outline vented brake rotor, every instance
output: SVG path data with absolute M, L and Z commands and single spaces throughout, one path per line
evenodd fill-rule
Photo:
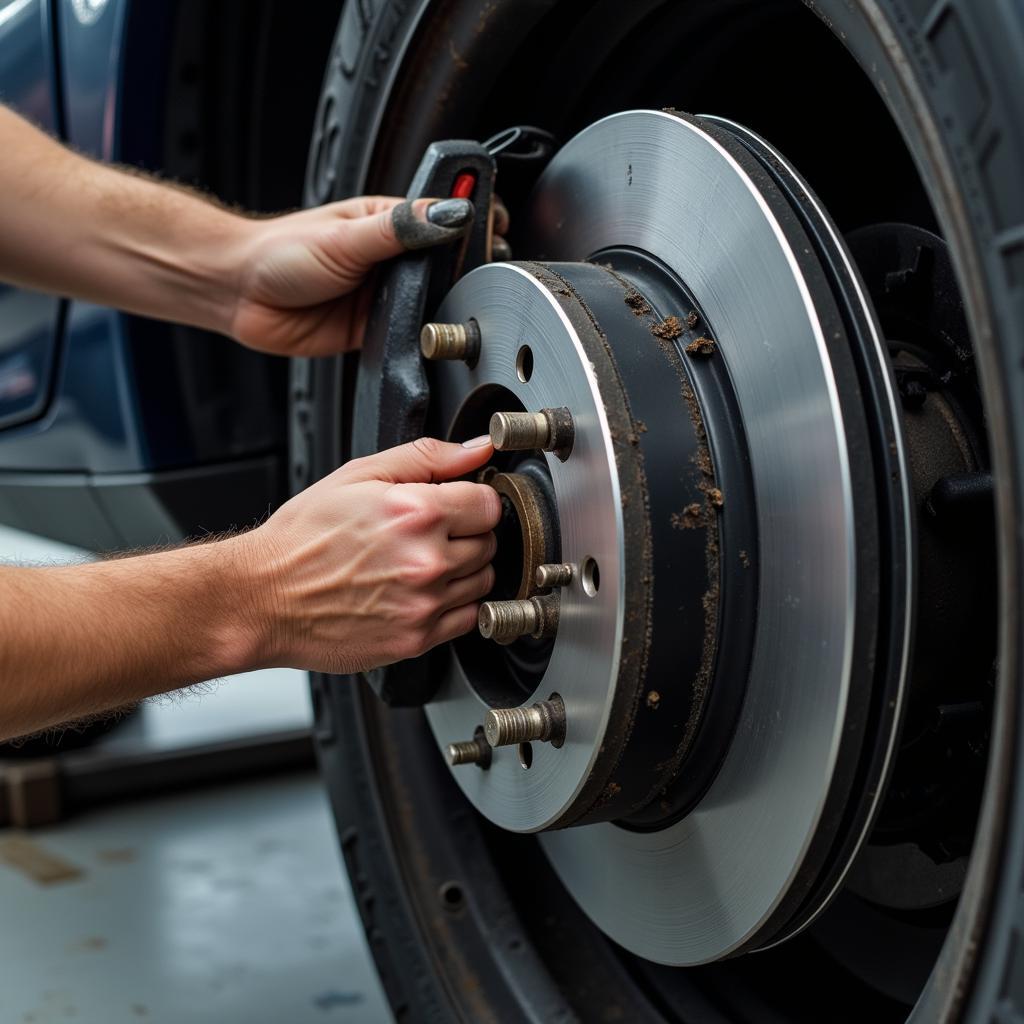
M 510 557 L 502 596 L 550 598 L 558 604 L 557 629 L 501 647 L 476 635 L 454 644 L 428 717 L 440 745 L 473 737 L 489 711 L 557 697 L 565 711 L 564 742 L 495 748 L 486 768 L 463 764 L 452 771 L 470 802 L 503 829 L 535 833 L 567 889 L 606 934 L 642 957 L 668 964 L 697 964 L 780 941 L 806 925 L 832 897 L 867 832 L 889 766 L 902 698 L 911 602 L 907 471 L 884 349 L 846 250 L 824 212 L 780 156 L 738 125 L 666 112 L 635 111 L 602 119 L 562 147 L 542 176 L 530 204 L 526 248 L 538 261 L 484 266 L 457 282 L 437 314 L 440 322 L 477 324 L 481 343 L 474 361 L 431 364 L 432 429 L 459 440 L 482 432 L 495 411 L 569 410 L 573 429 L 572 450 L 499 453 L 491 470 L 522 480 L 543 523 L 544 558 L 573 566 L 572 582 L 549 594 L 516 573 L 531 557 Z

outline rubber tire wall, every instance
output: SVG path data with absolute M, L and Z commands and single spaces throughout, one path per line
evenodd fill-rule
M 965 893 L 930 988 L 911 1019 L 930 1022 L 947 1019 L 1024 1024 L 1024 768 L 1020 695 L 1024 657 L 1019 582 L 1024 580 L 1020 511 L 1024 506 L 1024 6 L 1019 0 L 821 0 L 807 4 L 843 41 L 878 88 L 911 150 L 957 264 L 985 390 L 996 473 L 1000 552 L 1000 683 L 985 805 Z M 405 768 L 373 739 L 379 712 L 368 695 L 314 676 L 315 731 L 350 876 L 387 994 L 399 1021 L 567 1020 L 574 1018 L 539 963 L 525 965 L 536 995 L 527 1014 L 495 996 L 504 986 L 502 964 L 489 962 L 455 914 L 429 913 L 406 890 L 414 886 L 401 842 L 411 835 L 452 845 L 471 869 L 487 872 L 480 836 L 464 820 L 424 821 L 415 800 L 397 807 L 393 782 Z M 306 180 L 308 205 L 362 192 L 391 87 L 405 56 L 416 57 L 419 87 L 430 89 L 430 63 L 422 52 L 476 3 L 432 3 L 426 42 L 416 32 L 420 5 L 392 0 L 348 0 L 343 8 L 325 80 Z M 300 489 L 341 462 L 341 409 L 347 379 L 339 360 L 294 363 L 291 392 L 292 488 Z M 494 45 L 512 48 L 541 3 L 519 0 L 519 20 L 508 17 L 507 4 L 490 4 L 480 31 L 493 34 Z M 487 935 L 495 913 L 501 917 L 503 942 L 516 933 L 515 910 L 506 905 L 470 908 L 471 924 Z M 430 777 L 441 761 L 433 750 L 406 749 L 401 754 Z M 422 147 L 416 141 L 402 157 L 414 164 Z M 414 138 L 423 127 L 386 125 L 393 134 L 404 129 Z M 401 719 L 417 712 L 390 712 L 401 731 Z M 448 990 L 453 976 L 461 979 L 460 992 Z M 393 815 L 402 815 L 402 832 L 395 831 Z M 379 779 L 391 780 L 382 800 Z

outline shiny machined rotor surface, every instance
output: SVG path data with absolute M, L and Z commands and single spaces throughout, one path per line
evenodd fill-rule
M 561 592 L 560 626 L 541 686 L 534 694 L 504 701 L 513 705 L 547 698 L 556 679 L 569 724 L 562 748 L 533 744 L 531 766 L 524 770 L 514 746 L 496 749 L 488 770 L 457 770 L 454 777 L 477 808 L 500 827 L 519 832 L 539 831 L 558 819 L 581 790 L 594 763 L 606 725 L 618 668 L 621 635 L 622 555 L 621 507 L 613 447 L 598 386 L 576 333 L 549 292 L 522 267 L 494 263 L 474 271 L 457 283 L 440 308 L 438 317 L 454 323 L 475 319 L 483 339 L 478 360 L 471 366 L 450 362 L 436 366 L 432 397 L 440 424 L 449 429 L 468 397 L 496 387 L 531 411 L 566 405 L 572 409 L 576 428 L 572 456 L 564 462 L 553 454 L 544 454 L 559 509 L 562 559 L 580 565 L 589 557 L 600 566 L 601 587 L 590 595 L 578 580 Z M 425 712 L 441 745 L 473 735 L 490 706 L 472 684 L 464 664 L 452 655 L 439 690 Z M 523 345 L 530 347 L 532 368 L 527 380 L 519 356 Z
M 820 315 L 786 233 L 750 175 L 722 145 L 695 124 L 664 112 L 615 114 L 585 130 L 558 153 L 538 184 L 531 223 L 531 247 L 548 259 L 582 258 L 613 246 L 632 246 L 657 257 L 687 283 L 716 334 L 740 404 L 750 450 L 761 548 L 758 617 L 749 684 L 731 747 L 709 791 L 689 816 L 661 831 L 635 832 L 607 823 L 545 834 L 540 841 L 563 882 L 594 921 L 617 941 L 642 957 L 668 964 L 697 964 L 722 957 L 752 941 L 796 878 L 819 823 L 836 762 L 848 706 L 854 643 L 857 533 L 845 426 Z
M 527 251 L 542 260 L 600 260 L 602 251 L 636 251 L 652 257 L 685 284 L 717 340 L 738 404 L 749 451 L 759 544 L 757 614 L 747 689 L 730 745 L 712 783 L 694 808 L 669 826 L 642 831 L 607 823 L 547 831 L 540 842 L 563 882 L 594 922 L 625 948 L 647 959 L 673 965 L 698 964 L 776 941 L 799 896 L 816 884 L 823 835 L 835 827 L 836 796 L 853 784 L 849 736 L 865 723 L 853 681 L 863 638 L 864 551 L 874 543 L 858 464 L 851 466 L 850 446 L 864 450 L 862 417 L 840 393 L 835 346 L 844 338 L 834 302 L 770 180 L 697 121 L 666 112 L 634 111 L 608 117 L 580 133 L 556 155 L 537 185 L 530 209 Z M 566 742 L 560 750 L 534 743 L 532 766 L 525 770 L 513 749 L 499 749 L 489 770 L 459 768 L 453 773 L 467 796 L 492 822 L 516 831 L 539 831 L 555 821 L 586 783 L 608 729 L 622 634 L 623 594 L 618 571 L 626 559 L 614 450 L 593 369 L 557 303 L 519 267 L 492 264 L 459 281 L 438 314 L 447 321 L 478 320 L 484 341 L 478 363 L 438 366 L 432 392 L 443 423 L 452 423 L 471 394 L 497 384 L 529 410 L 568 405 L 577 419 L 577 447 L 566 463 L 547 455 L 561 522 L 563 562 L 591 555 L 600 561 L 602 588 L 595 598 L 574 587 L 563 593 L 563 616 L 546 671 L 534 693 L 511 701 L 526 704 L 558 692 L 566 706 Z M 454 656 L 427 716 L 441 745 L 471 736 L 487 707 Z M 517 354 L 524 343 L 531 346 L 535 370 L 526 382 L 517 371 Z

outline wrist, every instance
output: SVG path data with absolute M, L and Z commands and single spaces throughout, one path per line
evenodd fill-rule
M 259 222 L 235 213 L 211 206 L 211 230 L 198 232 L 186 256 L 187 273 L 194 285 L 190 290 L 191 310 L 187 319 L 196 326 L 231 337 L 234 323 L 243 293 L 245 269 L 258 236 Z
M 215 678 L 267 667 L 273 664 L 273 629 L 264 605 L 265 572 L 249 541 L 251 534 L 243 534 L 206 544 L 199 544 L 182 549 L 192 563 L 188 569 L 206 579 L 205 594 L 196 595 L 204 608 L 200 617 L 204 625 L 201 646 L 206 650 L 209 661 L 201 674 L 206 678 Z
M 217 646 L 232 663 L 229 673 L 282 665 L 285 652 L 279 611 L 281 604 L 276 583 L 280 565 L 278 553 L 263 530 L 257 528 L 218 542 L 224 561 L 222 593 L 225 599 Z

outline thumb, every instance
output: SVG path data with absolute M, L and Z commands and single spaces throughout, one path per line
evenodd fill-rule
M 348 481 L 378 480 L 393 483 L 435 483 L 459 477 L 481 466 L 491 457 L 493 450 L 490 438 L 486 435 L 461 444 L 451 443 L 427 437 L 346 463 L 343 471 Z
M 453 241 L 463 236 L 473 221 L 475 211 L 472 202 L 466 199 L 420 200 L 401 202 L 390 209 L 371 215 L 345 221 L 348 250 L 358 262 L 371 265 L 396 256 L 404 251 L 422 249 Z

